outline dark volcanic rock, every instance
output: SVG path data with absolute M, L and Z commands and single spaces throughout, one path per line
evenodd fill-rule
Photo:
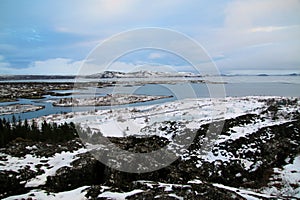
M 244 200 L 244 198 L 237 194 L 233 192 L 220 188 L 214 186 L 210 184 L 205 183 L 193 184 L 194 183 L 186 184 L 169 184 L 157 182 L 149 181 L 139 181 L 137 182 L 133 182 L 129 184 L 129 191 L 140 190 L 140 192 L 132 195 L 128 195 L 125 199 L 132 200 L 142 200 L 163 199 L 167 199 L 174 200 L 180 198 L 191 200 L 194 199 L 200 199 L 209 200 L 213 199 L 236 200 Z M 87 191 L 86 197 L 91 200 L 96 199 L 106 200 L 111 199 L 106 197 L 97 197 L 107 190 L 100 186 L 92 186 Z M 109 188 L 109 191 L 120 193 L 128 192 L 123 190 L 116 188 L 115 189 Z
M 27 167 L 27 168 L 19 170 L 18 172 L 10 171 L 1 171 L 0 174 L 0 186 L 1 184 L 0 191 L 0 198 L 6 197 L 12 195 L 24 193 L 28 191 L 30 189 L 26 188 L 25 187 L 26 181 L 34 177 L 40 173 L 38 172 L 36 172 L 29 169 L 29 167 Z
M 69 190 L 74 189 L 81 186 L 88 185 L 99 184 L 105 182 L 105 166 L 88 153 L 80 154 L 80 158 L 76 160 L 71 163 L 71 167 L 63 167 L 56 171 L 55 176 L 51 176 L 47 177 L 47 181 L 44 187 L 49 190 L 56 192 Z
M 70 141 L 62 143 L 51 143 L 39 142 L 35 142 L 28 140 L 17 141 L 17 140 L 13 141 L 7 145 L 7 147 L 1 150 L 3 152 L 9 155 L 16 157 L 22 157 L 26 155 L 26 154 L 30 154 L 35 155 L 41 157 L 48 157 L 52 156 L 57 153 L 61 153 L 63 151 L 75 151 L 84 146 L 81 141 L 80 139 L 75 139 Z
M 0 174 L 0 185 L 1 183 L 0 192 L 0 197 L 1 199 L 8 196 L 16 194 L 20 194 L 23 193 L 27 191 L 25 187 L 24 188 L 25 183 L 21 184 L 20 183 L 20 179 L 17 178 L 18 173 L 14 172 L 13 173 L 11 172 L 1 171 Z
M 168 139 L 161 137 L 158 136 L 142 137 L 139 138 L 134 136 L 130 136 L 123 138 L 119 138 L 113 137 L 109 138 L 110 141 L 115 144 L 120 148 L 127 151 L 137 153 L 147 153 L 158 150 L 161 148 L 166 146 L 170 142 Z
M 299 152 L 299 144 L 300 139 L 298 131 L 300 127 L 299 120 L 264 128 L 248 136 L 240 138 L 234 141 L 230 140 L 218 146 L 219 150 L 225 150 L 239 158 L 246 158 L 254 161 L 255 165 L 247 171 L 239 159 L 233 159 L 229 161 L 224 161 L 218 160 L 211 162 L 201 161 L 201 165 L 196 165 L 200 158 L 191 156 L 191 159 L 186 160 L 178 159 L 170 165 L 156 171 L 145 173 L 129 173 L 118 171 L 100 164 L 92 158 L 88 163 L 85 159 L 80 159 L 73 163 L 74 167 L 70 168 L 65 167 L 58 171 L 55 177 L 48 178 L 48 187 L 56 190 L 60 188 L 73 188 L 84 185 L 83 183 L 92 184 L 93 174 L 97 174 L 99 183 L 101 182 L 113 188 L 117 188 L 121 191 L 129 191 L 138 188 L 131 185 L 134 181 L 145 180 L 168 183 L 187 184 L 188 180 L 199 179 L 208 182 L 220 183 L 226 185 L 237 187 L 243 186 L 256 188 L 264 186 L 268 178 L 272 172 L 272 168 L 276 166 L 282 166 L 288 156 L 292 158 Z M 110 138 L 115 144 L 125 150 L 136 152 L 150 152 L 169 143 L 166 140 L 156 136 L 151 138 L 148 142 L 144 143 L 147 139 L 130 137 L 126 138 Z M 201 188 L 210 194 L 208 199 L 219 196 L 223 199 L 232 199 L 232 197 L 226 196 L 226 192 L 215 196 L 220 190 L 207 185 L 203 186 L 193 186 L 197 192 Z M 134 195 L 133 199 L 150 199 L 157 195 L 157 191 L 148 190 L 141 194 Z M 256 146 L 259 151 L 255 152 L 248 152 L 239 150 L 249 144 L 249 149 L 252 143 L 258 144 Z M 81 184 L 76 184 L 80 179 L 74 178 L 74 176 L 80 177 L 80 174 L 87 174 L 86 182 L 81 181 Z M 198 198 L 199 193 L 188 192 L 186 199 Z M 124 155 L 119 155 L 126 161 L 125 163 L 134 167 L 134 163 Z M 254 116 L 243 116 L 245 120 L 241 120 L 241 123 L 247 123 L 252 120 Z M 200 129 L 196 135 L 195 141 L 200 141 L 203 135 Z M 162 192 L 160 198 L 173 198 Z M 265 140 L 265 134 L 272 134 L 271 139 Z M 191 145 L 190 151 L 201 146 L 195 145 Z M 87 163 L 78 168 L 76 163 Z M 228 120 L 225 124 L 233 124 Z M 157 162 L 153 159 L 153 163 Z
M 186 129 L 180 129 L 181 133 L 175 136 L 176 130 L 181 123 L 174 122 L 168 122 L 159 129 L 174 135 L 170 140 L 159 136 L 144 137 L 132 136 L 121 138 L 107 138 L 113 143 L 105 142 L 101 143 L 103 136 L 94 139 L 96 144 L 100 143 L 101 148 L 98 153 L 97 150 L 91 151 L 95 157 L 88 153 L 77 155 L 78 159 L 72 162 L 70 167 L 66 166 L 57 170 L 55 175 L 47 177 L 46 185 L 39 187 L 46 190 L 57 192 L 71 190 L 86 185 L 92 186 L 87 191 L 87 198 L 92 199 L 108 199 L 104 197 L 97 197 L 106 191 L 124 193 L 139 189 L 138 193 L 130 195 L 126 199 L 175 199 L 179 197 L 186 199 L 244 199 L 235 192 L 220 188 L 209 183 L 218 183 L 238 188 L 260 188 L 266 186 L 271 175 L 274 167 L 281 167 L 291 162 L 300 152 L 300 112 L 289 113 L 286 117 L 280 110 L 280 106 L 292 103 L 285 101 L 277 102 L 271 99 L 267 102 L 268 106 L 262 115 L 254 114 L 246 114 L 235 118 L 204 125 L 194 132 Z M 33 143 L 29 141 L 17 142 L 15 141 L 2 151 L 10 155 L 20 157 L 29 154 L 48 157 L 63 151 L 73 151 L 82 147 L 82 142 L 75 140 L 64 144 Z M 131 169 L 138 169 L 139 163 L 135 161 L 131 153 L 141 153 L 140 159 L 148 160 L 149 165 L 144 166 L 146 171 L 160 164 L 161 160 L 169 159 L 167 155 L 156 154 L 152 157 L 146 157 L 145 153 L 153 152 L 164 147 L 175 147 L 180 145 L 182 141 L 194 135 L 195 132 L 195 137 L 190 146 L 184 151 L 185 155 L 179 158 L 166 167 L 148 173 L 129 173 L 116 170 L 115 166 L 127 167 Z M 9 195 L 28 192 L 24 186 L 26 181 L 44 172 L 40 171 L 36 172 L 26 168 L 17 172 L 1 171 L 0 175 L 1 193 L 1 198 Z M 275 125 L 264 126 L 256 131 L 234 139 L 227 136 L 235 133 L 232 128 L 238 126 L 250 125 L 267 119 L 272 120 L 288 119 L 288 122 Z M 223 160 L 205 160 L 200 151 L 206 141 L 213 141 L 213 133 L 221 132 L 221 137 L 229 138 L 225 140 L 219 140 L 220 143 L 212 144 L 212 155 L 216 156 L 220 155 L 227 158 Z M 100 158 L 108 163 L 111 167 L 104 165 L 95 158 Z M 193 180 L 202 180 L 203 183 L 196 184 L 188 181 Z M 120 149 L 111 148 L 112 145 Z
M 250 171 L 243 170 L 239 170 L 240 173 L 242 173 L 244 178 L 253 183 L 252 187 L 258 188 L 266 185 L 266 181 L 271 174 L 270 170 L 275 167 L 280 167 L 286 164 L 285 159 L 289 157 L 290 158 L 294 158 L 300 151 L 300 132 L 299 134 L 300 126 L 300 120 L 298 119 L 293 122 L 289 122 L 260 129 L 256 132 L 246 137 L 242 137 L 236 140 L 228 141 L 220 145 L 220 149 L 226 150 L 228 152 L 232 153 L 235 157 L 240 158 L 246 158 L 249 160 L 254 162 L 254 165 L 250 167 Z M 240 186 L 244 184 L 238 181 L 230 182 L 225 184 L 227 184 L 235 186 L 239 185 Z M 247 186 L 249 187 L 249 182 L 246 182 Z M 229 174 L 229 176 L 234 174 Z
M 106 183 L 125 189 L 128 188 L 128 183 L 137 180 L 148 180 L 172 183 L 185 183 L 189 180 L 194 179 L 199 179 L 210 182 L 220 183 L 236 187 L 244 186 L 249 187 L 258 188 L 266 185 L 268 178 L 272 173 L 272 168 L 284 165 L 287 157 L 293 158 L 299 153 L 300 139 L 299 131 L 300 127 L 300 120 L 294 121 L 264 128 L 246 137 L 242 137 L 236 140 L 232 140 L 219 144 L 217 154 L 221 149 L 233 154 L 236 158 L 229 161 L 225 161 L 217 160 L 212 162 L 202 161 L 200 166 L 196 167 L 196 164 L 199 158 L 191 156 L 191 160 L 183 160 L 179 159 L 168 166 L 162 169 L 152 172 L 141 174 L 132 174 L 111 170 L 110 175 L 111 179 L 106 180 Z M 204 137 L 200 128 L 194 141 L 199 141 L 192 145 L 189 150 L 191 151 L 201 148 L 201 143 L 199 147 L 199 142 Z M 241 116 L 241 124 L 249 123 L 257 115 Z M 248 170 L 244 165 L 239 158 L 246 158 L 254 163 Z M 230 125 L 235 123 L 228 120 L 224 123 L 227 124 L 225 129 L 229 130 Z M 129 145 L 121 139 L 123 147 Z M 269 139 L 265 138 L 266 134 L 272 137 Z M 255 144 L 255 149 L 250 151 L 249 149 L 254 148 L 253 144 Z

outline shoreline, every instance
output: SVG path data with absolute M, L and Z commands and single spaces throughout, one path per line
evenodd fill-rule
M 136 95 L 120 94 L 117 94 L 113 95 L 109 95 L 92 98 L 87 99 L 73 98 L 62 98 L 52 103 L 53 106 L 60 107 L 75 107 L 96 106 L 107 106 L 124 105 L 137 103 L 141 103 L 151 101 L 159 100 L 160 99 L 171 98 L 174 96 L 160 96 L 140 95 Z
M 228 84 L 225 82 L 215 82 L 210 80 L 198 79 L 200 78 L 180 79 L 182 78 L 172 79 L 168 78 L 164 80 L 164 78 L 153 79 L 149 78 L 143 78 L 139 80 L 131 80 L 131 78 L 124 78 L 120 79 L 113 79 L 103 80 L 84 82 L 0 82 L 0 89 L 2 92 L 0 95 L 0 102 L 8 102 L 17 101 L 18 98 L 35 99 L 43 99 L 45 95 L 58 96 L 69 96 L 74 93 L 68 93 L 62 94 L 56 91 L 72 90 L 85 89 L 89 87 L 100 88 L 118 87 L 122 86 L 127 87 L 131 87 L 144 85 L 151 84 L 172 84 L 172 85 L 185 83 L 196 84 L 194 83 L 203 84 Z
M 2 115 L 9 115 L 22 113 L 33 112 L 44 109 L 46 107 L 42 105 L 39 106 L 30 104 L 20 104 L 17 103 L 13 104 L 4 106 L 0 106 L 0 119 Z

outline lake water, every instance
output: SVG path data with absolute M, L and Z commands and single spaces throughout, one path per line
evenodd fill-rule
M 58 114 L 63 112 L 84 111 L 99 109 L 108 109 L 120 107 L 125 107 L 141 105 L 150 105 L 173 101 L 178 99 L 193 98 L 208 98 L 210 95 L 207 85 L 202 83 L 180 83 L 176 84 L 147 84 L 139 86 L 121 86 L 94 89 L 96 88 L 89 88 L 89 90 L 84 90 L 76 91 L 83 95 L 92 97 L 94 95 L 105 95 L 111 93 L 137 94 L 156 95 L 172 95 L 172 98 L 162 99 L 148 102 L 136 103 L 128 105 L 113 106 L 85 107 L 77 107 L 74 111 L 72 107 L 57 107 L 53 106 L 51 100 L 63 97 L 44 96 L 46 97 L 40 100 L 20 99 L 16 102 L 8 102 L 0 103 L 1 106 L 17 103 L 24 104 L 42 105 L 46 108 L 37 111 L 25 113 L 15 114 L 16 118 L 29 119 L 51 114 Z M 300 76 L 265 76 L 267 77 L 259 76 L 233 76 L 231 77 L 221 77 L 228 84 L 224 84 L 225 92 L 226 96 L 272 96 L 279 96 L 300 97 Z M 12 115 L 3 115 L 1 116 L 11 120 Z M 60 91 L 63 92 L 71 92 L 69 91 Z M 61 79 L 56 82 L 62 81 Z

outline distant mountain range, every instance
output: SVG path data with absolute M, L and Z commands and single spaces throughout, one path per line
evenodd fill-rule
M 289 74 L 221 74 L 221 76 L 300 76 L 300 73 L 291 73 Z
M 0 75 L 0 81 L 15 80 L 49 80 L 54 79 L 52 80 L 59 79 L 75 79 L 76 77 L 93 79 L 106 78 L 145 78 L 166 77 L 202 77 L 201 75 L 192 73 L 190 72 L 164 72 L 144 71 L 128 72 L 128 73 L 116 71 L 105 71 L 100 73 L 89 75 L 84 76 L 66 75 Z M 276 75 L 272 74 L 258 74 L 254 75 L 240 74 L 223 74 L 220 76 L 300 76 L 300 74 L 298 73 L 293 73 L 289 74 L 284 74 L 280 75 L 280 74 Z
M 132 72 L 124 73 L 126 72 L 108 71 L 104 71 L 104 72 L 86 76 L 84 77 L 89 78 L 141 78 L 160 77 L 200 77 L 202 76 L 189 72 L 163 72 L 145 71 L 140 71 Z
M 75 79 L 76 76 L 72 75 L 0 75 L 0 81 L 13 80 L 40 80 L 44 79 L 48 80 L 53 79 Z
M 0 75 L 0 81 L 11 80 L 35 80 L 48 79 L 46 80 L 53 79 L 75 79 L 76 77 L 93 79 L 106 78 L 136 78 L 167 77 L 202 77 L 199 75 L 197 75 L 193 73 L 187 72 L 161 72 L 145 71 L 127 72 L 129 73 L 114 71 L 105 71 L 100 73 L 89 75 L 84 76 L 66 75 Z

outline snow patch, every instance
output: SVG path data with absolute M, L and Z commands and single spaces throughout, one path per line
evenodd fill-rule
M 8 197 L 2 200 L 8 200 L 23 199 L 27 199 L 31 198 L 33 200 L 58 200 L 56 199 L 65 200 L 71 200 L 69 199 L 76 200 L 83 200 L 87 198 L 85 196 L 87 192 L 85 190 L 90 186 L 82 186 L 82 187 L 72 190 L 63 192 L 55 193 L 50 193 L 46 191 L 42 190 L 32 190 L 29 192 L 25 194 L 17 195 Z
M 109 192 L 109 191 L 101 193 L 102 194 L 98 195 L 98 198 L 110 198 L 114 200 L 122 200 L 127 199 L 125 198 L 139 193 L 144 192 L 144 190 L 137 189 L 129 192 L 120 193 L 118 192 Z

